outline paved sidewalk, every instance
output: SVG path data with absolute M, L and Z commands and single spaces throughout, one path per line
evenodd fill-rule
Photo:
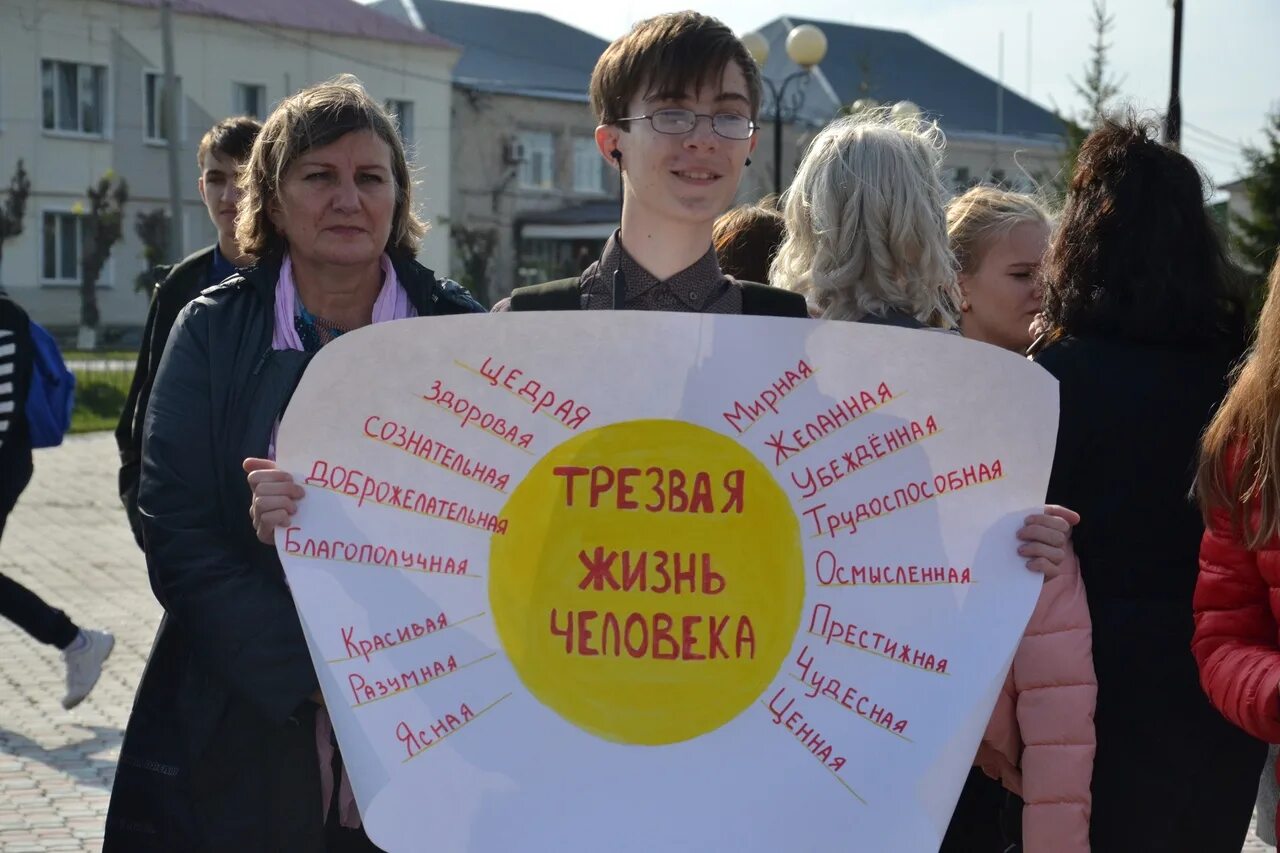
M 118 640 L 95 692 L 75 710 L 67 712 L 60 707 L 65 669 L 58 651 L 39 644 L 5 620 L 0 620 L 0 680 L 4 693 L 0 715 L 0 851 L 99 850 L 116 757 L 135 690 L 161 614 L 149 588 L 141 554 L 134 543 L 116 494 L 116 452 L 111 435 L 103 433 L 71 438 L 60 448 L 37 451 L 35 477 L 8 521 L 0 551 L 0 571 L 25 584 L 84 627 L 109 627 Z
M 0 620 L 0 822 L 0 853 L 66 850 L 100 851 L 107 802 L 122 734 L 137 683 L 161 613 L 150 592 L 141 554 L 134 544 L 116 495 L 116 452 L 109 433 L 71 438 L 60 448 L 36 452 L 36 476 L 8 523 L 0 552 L 0 571 L 28 586 L 84 626 L 110 628 L 118 641 L 98 687 L 80 707 L 69 713 L 60 708 L 64 669 L 58 652 L 34 642 L 6 621 Z M 1243 850 L 1251 853 L 1275 850 L 1251 836 Z

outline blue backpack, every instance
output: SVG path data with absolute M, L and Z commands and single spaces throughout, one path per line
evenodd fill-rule
M 32 448 L 54 447 L 60 444 L 69 429 L 74 401 L 75 375 L 66 367 L 56 342 L 46 330 L 34 321 L 30 321 L 32 366 L 31 379 L 26 401 L 26 413 Z

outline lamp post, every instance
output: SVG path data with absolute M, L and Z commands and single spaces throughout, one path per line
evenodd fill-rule
M 788 75 L 778 84 L 763 74 L 763 68 L 769 56 L 769 44 L 762 34 L 753 32 L 743 36 L 742 42 L 762 70 L 761 78 L 768 89 L 773 102 L 774 142 L 774 184 L 776 193 L 782 194 L 782 139 L 784 122 L 794 119 L 804 102 L 804 88 L 798 85 L 787 102 L 788 87 L 794 82 L 808 78 L 812 68 L 821 62 L 827 51 L 827 40 L 825 35 L 816 25 L 802 24 L 794 28 L 786 36 L 785 47 L 788 57 L 801 69 Z
M 1170 100 L 1166 115 L 1164 131 L 1166 143 L 1175 148 L 1179 147 L 1181 136 L 1180 73 L 1182 46 L 1183 6 L 1182 0 L 1172 0 L 1174 19 Z

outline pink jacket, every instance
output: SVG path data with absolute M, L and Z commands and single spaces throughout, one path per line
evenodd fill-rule
M 1030 853 L 1071 853 L 1090 850 L 1089 823 L 1091 804 L 1091 781 L 1096 741 L 1093 719 L 1096 705 L 1097 683 L 1092 659 L 1091 620 L 1077 561 L 1072 554 L 1067 571 L 1045 582 L 973 763 L 1025 801 L 1023 816 L 1023 848 Z

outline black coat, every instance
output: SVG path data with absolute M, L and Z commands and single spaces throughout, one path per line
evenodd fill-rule
M 138 490 L 141 462 L 143 422 L 158 366 L 172 328 L 181 310 L 207 287 L 214 251 L 211 246 L 193 254 L 167 270 L 157 268 L 165 277 L 156 286 L 145 322 L 133 378 L 115 433 L 121 464 L 118 479 L 119 493 L 137 544 L 142 547 L 142 527 L 138 509 Z
M 30 387 L 33 364 L 33 347 L 28 314 L 15 302 L 0 290 L 0 328 L 13 333 L 10 341 L 14 348 L 13 357 L 9 362 L 12 366 L 12 374 L 8 377 L 0 377 L 0 381 L 8 381 L 13 383 L 12 395 L 7 395 L 14 405 L 13 411 L 7 415 L 9 427 L 0 448 L 0 532 L 4 527 L 4 522 L 29 482 L 33 471 L 32 450 L 25 406 Z
M 151 586 L 166 611 L 138 691 L 120 755 L 106 827 L 104 851 L 221 851 L 286 853 L 323 850 L 323 815 L 314 727 L 314 707 L 307 699 L 319 686 L 275 549 L 257 542 L 248 515 L 250 494 L 240 461 L 267 454 L 271 434 L 310 358 L 305 352 L 271 350 L 278 262 L 257 267 L 210 289 L 182 311 L 159 367 L 146 416 L 139 500 Z M 454 282 L 441 282 L 414 261 L 396 258 L 398 278 L 420 316 L 480 312 L 485 309 Z
M 1165 853 L 1238 853 L 1247 831 L 1265 747 L 1222 719 L 1203 695 L 1190 645 L 1193 630 L 1192 603 L 1203 526 L 1191 493 L 1200 435 L 1225 393 L 1234 350 L 1178 348 L 1069 337 L 1050 346 L 1035 359 L 1060 381 L 1061 419 L 1048 499 L 1080 512 L 1082 519 L 1073 536 L 1091 611 L 1098 691 L 1091 836 L 1094 853 L 1155 849 Z

